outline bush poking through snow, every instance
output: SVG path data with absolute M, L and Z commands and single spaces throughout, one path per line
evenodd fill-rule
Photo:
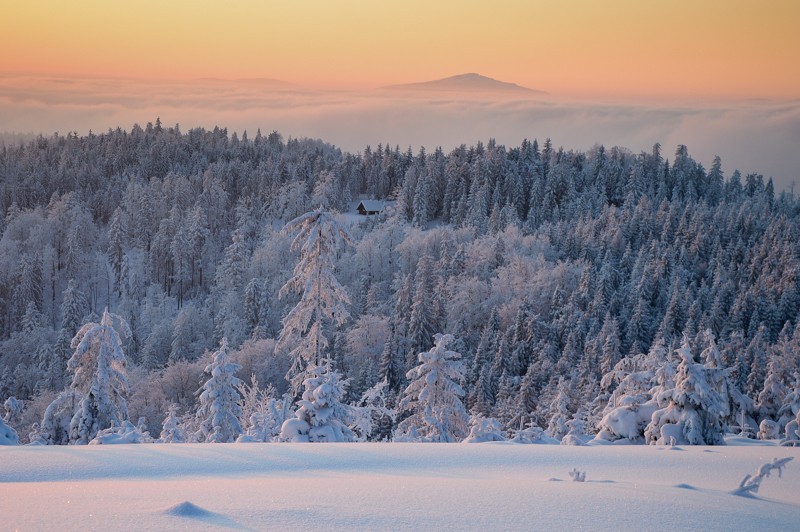
M 150 435 L 144 428 L 144 424 L 140 422 L 139 426 L 135 426 L 129 421 L 125 419 L 120 427 L 114 426 L 98 431 L 97 435 L 88 443 L 90 445 L 126 444 L 153 443 L 154 441 Z
M 583 472 L 579 471 L 575 468 L 573 468 L 573 470 L 568 472 L 570 476 L 573 482 L 585 482 L 586 474 L 586 472 Z
M 487 418 L 479 414 L 471 416 L 470 423 L 470 432 L 468 437 L 462 443 L 479 443 L 497 441 L 505 441 L 506 439 L 502 433 L 502 426 L 498 420 L 494 418 Z
M 515 443 L 528 444 L 558 444 L 558 441 L 546 435 L 544 430 L 540 427 L 532 420 L 523 428 L 518 429 L 510 441 Z
M 754 497 L 753 494 L 757 493 L 761 483 L 764 478 L 769 477 L 772 470 L 777 470 L 779 478 L 782 476 L 782 470 L 793 457 L 788 457 L 780 459 L 775 458 L 771 463 L 762 464 L 755 476 L 746 475 L 740 484 L 739 488 L 733 491 L 732 494 L 745 497 Z
M 759 425 L 758 439 L 763 440 L 772 440 L 780 438 L 780 427 L 776 422 L 769 419 L 763 419 Z

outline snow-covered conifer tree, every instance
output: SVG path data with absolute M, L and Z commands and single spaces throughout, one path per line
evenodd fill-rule
M 405 391 L 399 406 L 401 410 L 412 414 L 398 425 L 395 440 L 414 440 L 434 442 L 452 442 L 462 440 L 467 434 L 468 416 L 461 399 L 465 394 L 460 384 L 463 379 L 463 370 L 460 354 L 446 349 L 454 340 L 454 336 L 447 334 L 436 334 L 434 338 L 435 344 L 428 352 L 419 353 L 418 358 L 420 364 L 407 373 L 407 378 L 411 381 Z
M 61 308 L 62 322 L 53 351 L 53 359 L 48 369 L 50 385 L 53 389 L 63 389 L 66 365 L 71 353 L 71 342 L 80 326 L 86 310 L 85 296 L 78 288 L 74 279 L 70 279 L 67 288 L 63 291 Z
M 688 337 L 684 335 L 682 346 L 675 352 L 682 358 L 676 373 L 675 386 L 668 405 L 654 412 L 650 423 L 645 430 L 645 437 L 648 443 L 667 444 L 671 443 L 699 445 L 724 445 L 722 420 L 728 413 L 728 405 L 709 381 L 709 371 L 701 364 L 695 362 L 691 352 Z
M 185 443 L 186 439 L 181 426 L 181 419 L 177 412 L 178 406 L 175 404 L 171 404 L 167 416 L 163 422 L 163 427 L 160 436 L 160 441 L 164 443 Z
M 120 426 L 128 417 L 126 397 L 128 390 L 126 371 L 126 360 L 120 337 L 114 326 L 114 320 L 126 337 L 131 334 L 126 322 L 106 309 L 99 323 L 90 322 L 83 326 L 71 341 L 74 353 L 68 362 L 68 369 L 75 373 L 70 387 L 84 395 L 70 423 L 70 444 L 86 444 L 95 437 L 98 431 L 115 425 Z
M 283 424 L 280 437 L 282 441 L 303 442 L 345 442 L 354 441 L 355 435 L 347 426 L 355 419 L 351 407 L 340 402 L 345 394 L 345 382 L 341 380 L 340 374 L 332 370 L 328 364 L 310 366 L 306 373 L 307 377 L 303 383 L 305 388 L 294 418 L 287 419 Z
M 569 391 L 571 383 L 562 377 L 559 377 L 557 392 L 550 405 L 550 410 L 551 416 L 548 425 L 547 431 L 550 436 L 560 441 L 566 435 L 569 430 L 567 423 L 570 418 L 570 407 L 571 399 Z
M 722 356 L 717 346 L 713 333 L 709 328 L 700 333 L 701 340 L 706 346 L 699 356 L 705 367 L 708 380 L 723 402 L 727 404 L 728 414 L 725 421 L 730 425 L 740 424 L 744 413 L 753 410 L 753 401 L 740 390 L 732 376 L 733 368 L 724 368 L 722 361 Z
M 409 317 L 408 336 L 410 354 L 418 352 L 429 345 L 437 328 L 438 316 L 436 316 L 434 301 L 434 290 L 435 286 L 432 259 L 427 253 L 418 259 L 414 282 L 414 292 L 410 308 L 411 312 Z M 411 367 L 411 362 L 405 367 Z
M 759 416 L 762 420 L 769 419 L 777 422 L 777 414 L 784 401 L 787 391 L 784 381 L 786 380 L 781 361 L 775 352 L 769 358 L 767 365 L 767 373 L 764 382 L 763 388 L 758 395 L 756 405 L 759 412 Z
M 83 398 L 83 394 L 77 390 L 69 389 L 62 392 L 50 403 L 46 409 L 38 431 L 41 443 L 48 445 L 66 445 L 70 443 L 70 423 L 80 403 Z
M 374 438 L 376 431 L 386 424 L 393 425 L 397 416 L 396 410 L 388 406 L 386 396 L 387 392 L 392 393 L 387 379 L 384 379 L 365 391 L 362 396 L 357 405 L 356 420 L 352 426 L 353 430 L 358 434 L 359 441 L 366 441 Z
M 1 417 L 6 423 L 13 424 L 19 421 L 20 418 L 24 409 L 24 402 L 12 396 L 11 396 L 3 403 L 5 411 L 5 414 Z
M 329 323 L 336 327 L 342 325 L 349 316 L 346 306 L 349 302 L 349 296 L 334 275 L 334 258 L 337 247 L 342 243 L 348 244 L 352 242 L 352 236 L 328 213 L 318 209 L 302 215 L 288 222 L 281 232 L 285 235 L 297 233 L 292 243 L 292 250 L 300 252 L 300 258 L 291 277 L 280 290 L 279 296 L 284 297 L 290 293 L 301 293 L 301 299 L 283 320 L 283 326 L 276 349 L 289 349 L 293 364 L 286 376 L 296 394 L 304 380 L 307 368 L 322 364 L 328 341 L 324 332 L 325 325 Z
M 205 369 L 205 373 L 210 376 L 199 391 L 199 407 L 196 415 L 200 425 L 195 437 L 198 441 L 213 443 L 226 443 L 235 441 L 242 430 L 239 420 L 240 412 L 238 387 L 241 382 L 234 374 L 241 369 L 240 365 L 229 361 L 229 349 L 227 339 L 223 338 L 218 349 L 213 355 L 212 361 Z

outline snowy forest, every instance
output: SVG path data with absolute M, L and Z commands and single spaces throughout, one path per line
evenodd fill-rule
M 10 141 L 0 146 L 0 405 L 0 439 L 47 444 L 134 442 L 325 441 L 513 441 L 581 444 L 587 442 L 722 444 L 726 432 L 767 439 L 800 440 L 800 204 L 791 191 L 776 191 L 770 179 L 725 168 L 719 157 L 706 169 L 680 144 L 671 156 L 658 145 L 643 153 L 597 145 L 585 153 L 527 140 L 512 148 L 489 142 L 451 151 L 403 150 L 383 145 L 348 154 L 323 141 L 213 130 L 164 127 L 159 120 L 142 127 Z M 362 217 L 355 209 L 363 199 L 380 212 Z

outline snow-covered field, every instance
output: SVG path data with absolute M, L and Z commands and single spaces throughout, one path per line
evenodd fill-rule
M 800 518 L 800 449 L 760 445 L 733 445 L 714 447 L 599 446 L 583 447 L 497 443 L 477 444 L 206 444 L 0 447 L 0 530 L 168 530 L 177 529 L 328 530 L 332 529 L 529 530 L 539 529 L 646 530 L 798 530 Z M 755 473 L 762 463 L 793 456 L 780 479 L 775 473 L 762 484 L 756 499 L 731 495 L 746 473 Z M 569 473 L 575 468 L 586 473 L 586 482 L 572 482 Z

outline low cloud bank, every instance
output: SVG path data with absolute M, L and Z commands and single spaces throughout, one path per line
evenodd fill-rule
M 518 145 L 523 138 L 551 138 L 556 146 L 585 150 L 598 143 L 623 146 L 635 151 L 649 151 L 654 143 L 661 142 L 665 154 L 671 155 L 677 144 L 686 144 L 692 156 L 708 167 L 716 154 L 721 156 L 726 176 L 738 169 L 744 173 L 757 172 L 773 178 L 779 191 L 800 178 L 800 100 L 727 102 L 692 104 L 659 103 L 611 104 L 567 101 L 536 95 L 522 98 L 505 95 L 380 91 L 325 91 L 305 89 L 267 81 L 238 83 L 209 80 L 182 83 L 23 77 L 0 77 L 0 131 L 23 133 L 101 132 L 118 126 L 125 129 L 160 118 L 165 125 L 179 124 L 184 132 L 192 127 L 226 127 L 231 131 L 246 131 L 252 136 L 259 127 L 265 133 L 276 129 L 285 136 L 320 138 L 349 151 L 361 151 L 368 144 L 432 149 L 439 145 L 447 151 L 461 144 L 471 145 L 491 138 L 510 146 Z

